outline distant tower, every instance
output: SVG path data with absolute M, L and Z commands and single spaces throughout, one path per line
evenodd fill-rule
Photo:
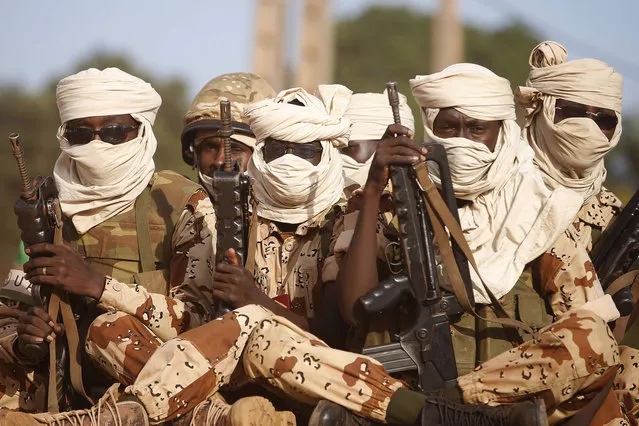
M 306 0 L 301 28 L 302 34 L 300 49 L 299 62 L 296 75 L 295 84 L 312 92 L 320 84 L 333 83 L 334 42 L 331 0 Z
M 253 71 L 268 81 L 276 91 L 284 88 L 285 82 L 285 70 L 284 51 L 285 45 L 287 0 L 257 0 L 257 5 L 255 19 L 255 39 L 253 63 Z
M 434 17 L 431 36 L 432 44 L 431 71 L 436 72 L 440 71 L 444 68 L 455 63 L 462 62 L 464 57 L 464 42 L 463 27 L 459 18 L 457 0 L 440 0 L 440 7 Z

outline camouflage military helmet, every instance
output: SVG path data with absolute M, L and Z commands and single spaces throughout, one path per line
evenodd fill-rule
M 240 142 L 246 143 L 246 139 L 240 135 L 253 136 L 248 125 L 248 120 L 243 113 L 245 107 L 250 104 L 268 98 L 275 97 L 276 93 L 269 83 L 259 76 L 251 73 L 231 73 L 219 76 L 209 81 L 197 94 L 190 105 L 184 118 L 184 128 L 181 136 L 183 159 L 187 164 L 192 165 L 192 159 L 187 154 L 195 135 L 195 131 L 199 129 L 218 129 L 220 125 L 220 118 L 219 103 L 221 97 L 229 99 L 231 105 L 231 116 L 233 128 Z

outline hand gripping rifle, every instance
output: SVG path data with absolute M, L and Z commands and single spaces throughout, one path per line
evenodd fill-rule
M 590 254 L 594 266 L 604 290 L 611 295 L 622 316 L 629 315 L 634 310 L 634 301 L 630 289 L 631 281 L 625 283 L 621 280 L 614 282 L 631 270 L 639 270 L 639 191 L 637 191 L 629 202 L 622 210 L 619 215 L 601 235 Z
M 420 388 L 424 391 L 455 385 L 457 372 L 448 318 L 460 314 L 464 311 L 453 294 L 442 290 L 439 284 L 433 244 L 433 229 L 423 198 L 423 192 L 418 183 L 413 166 L 391 166 L 390 173 L 399 231 L 399 241 L 401 248 L 402 272 L 392 276 L 359 300 L 369 314 L 390 310 L 407 297 L 412 301 L 417 314 L 411 326 L 396 337 L 396 341 L 389 344 L 364 349 L 363 353 L 379 360 L 390 373 L 411 370 L 418 370 Z M 445 150 L 440 144 L 432 143 L 424 145 L 428 148 L 427 160 L 435 161 L 439 165 L 444 198 L 454 218 L 459 221 Z M 463 255 L 457 246 L 453 243 L 453 253 L 472 303 L 472 292 L 468 266 Z M 395 124 L 401 124 L 399 112 L 399 101 L 396 84 L 392 82 L 386 85 Z
M 248 209 L 249 182 L 248 177 L 244 174 L 240 163 L 232 160 L 231 136 L 233 135 L 233 129 L 231 125 L 230 101 L 223 99 L 220 103 L 220 118 L 221 126 L 217 134 L 224 139 L 225 161 L 223 170 L 216 170 L 213 175 L 213 189 L 212 200 L 216 215 L 217 244 L 216 249 L 216 263 L 227 261 L 225 257 L 225 251 L 231 248 L 235 250 L 242 265 L 246 262 L 247 251 L 249 207 Z M 216 307 L 217 315 L 223 315 L 231 310 L 226 304 L 218 302 Z
M 65 393 L 65 381 L 68 358 L 68 370 L 72 387 L 90 401 L 92 400 L 86 395 L 82 381 L 80 342 L 75 318 L 69 303 L 69 295 L 65 292 L 43 288 L 32 284 L 32 294 L 36 302 L 46 309 L 52 320 L 57 322 L 60 314 L 64 325 L 67 345 L 57 345 L 55 340 L 49 344 L 29 344 L 24 346 L 25 355 L 34 360 L 43 360 L 49 354 L 48 412 L 58 412 L 59 403 Z M 14 211 L 17 217 L 22 239 L 26 247 L 39 243 L 63 244 L 62 231 L 62 216 L 56 184 L 52 177 L 37 178 L 35 183 L 30 179 L 24 159 L 23 149 L 17 133 L 12 133 L 9 137 L 12 152 L 16 160 L 22 184 L 22 192 L 20 198 L 14 203 Z

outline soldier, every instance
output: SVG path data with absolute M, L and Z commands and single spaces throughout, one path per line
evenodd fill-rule
M 416 77 L 411 83 L 416 100 L 421 105 L 426 137 L 446 146 L 456 198 L 461 200 L 460 216 L 461 224 L 487 286 L 499 297 L 520 291 L 515 286 L 525 265 L 549 247 L 570 222 L 576 210 L 566 209 L 563 204 L 576 199 L 576 194 L 563 188 L 549 191 L 532 166 L 532 153 L 527 144 L 521 142 L 515 120 L 513 95 L 508 81 L 479 66 L 459 63 L 433 75 Z M 576 407 L 571 400 L 574 396 L 591 395 L 593 390 L 603 388 L 614 376 L 619 363 L 619 351 L 605 322 L 617 318 L 618 312 L 608 296 L 591 301 L 558 317 L 555 322 L 541 329 L 537 338 L 485 360 L 475 371 L 461 376 L 457 380 L 461 395 L 456 396 L 468 403 L 498 405 L 533 397 L 543 397 L 554 422 Z M 377 210 L 386 180 L 386 165 L 412 164 L 420 153 L 405 136 L 410 132 L 394 125 L 388 131 L 401 136 L 380 142 L 363 194 L 362 207 L 349 250 L 342 260 L 337 282 L 342 294 L 342 309 L 350 323 L 361 324 L 364 319 L 354 310 L 358 298 L 376 286 L 378 269 L 370 267 L 378 252 L 375 242 Z M 455 357 L 473 365 L 475 360 L 475 326 L 460 322 L 452 327 Z M 530 318 L 520 314 L 531 303 L 530 290 L 522 290 L 518 314 L 520 318 Z M 486 304 L 488 299 L 475 275 L 475 301 Z M 575 368 L 564 369 L 565 359 L 558 353 L 564 353 Z M 539 303 L 533 300 L 532 309 L 539 316 Z M 462 374 L 470 368 L 463 364 L 457 367 Z M 438 175 L 431 172 L 434 181 L 438 182 Z
M 90 69 L 60 80 L 56 93 L 61 122 L 58 137 L 62 151 L 54 169 L 64 223 L 65 245 L 36 244 L 26 249 L 31 258 L 24 266 L 26 277 L 32 284 L 60 289 L 87 301 L 79 322 L 79 330 L 89 326 L 87 352 L 93 355 L 102 351 L 127 355 L 99 365 L 126 383 L 130 378 L 117 364 L 126 364 L 133 370 L 140 368 L 161 338 L 168 339 L 190 326 L 212 319 L 211 269 L 207 267 L 213 257 L 214 230 L 214 214 L 208 195 L 201 187 L 170 171 L 155 172 L 153 157 L 157 144 L 152 128 L 161 100 L 151 85 L 116 68 L 102 70 Z M 46 344 L 63 331 L 41 307 L 35 306 L 20 318 L 12 333 L 2 340 L 4 352 L 16 364 L 31 367 L 39 366 L 45 359 L 35 359 L 24 349 L 27 344 Z M 101 369 L 91 368 L 91 360 L 83 356 L 84 385 L 88 394 L 97 400 L 112 381 L 96 373 Z
M 533 272 L 541 292 L 545 294 L 555 316 L 602 296 L 603 291 L 589 254 L 595 233 L 603 231 L 620 211 L 622 202 L 603 186 L 606 175 L 604 156 L 618 144 L 621 134 L 622 76 L 605 63 L 595 59 L 583 59 L 567 61 L 567 50 L 561 45 L 550 40 L 539 44 L 532 50 L 529 61 L 531 70 L 525 87 L 519 87 L 516 93 L 517 101 L 526 111 L 526 123 L 523 134 L 534 150 L 534 161 L 549 188 L 568 188 L 580 195 L 575 204 L 579 210 L 574 219 L 553 245 L 533 264 Z M 637 389 L 639 382 L 635 360 L 639 354 L 630 347 L 620 345 L 621 367 L 614 384 L 615 392 L 624 412 L 634 424 L 639 413 Z
M 167 342 L 157 349 L 140 372 L 134 384 L 126 388 L 127 402 L 116 402 L 110 394 L 91 410 L 94 416 L 101 407 L 101 422 L 112 420 L 116 409 L 124 409 L 130 404 L 144 407 L 153 421 L 171 420 L 192 409 L 220 388 L 251 379 L 307 404 L 314 404 L 325 398 L 369 419 L 404 424 L 430 424 L 441 416 L 463 412 L 481 421 L 488 419 L 509 419 L 512 424 L 537 424 L 542 404 L 514 404 L 514 408 L 487 408 L 457 407 L 451 402 L 442 402 L 437 398 L 408 390 L 402 382 L 389 376 L 379 363 L 365 356 L 331 349 L 323 342 L 285 318 L 275 315 L 264 307 L 252 304 L 239 303 L 234 311 Z M 340 155 L 330 141 L 344 144 L 348 137 L 350 122 L 329 114 L 323 102 L 298 89 L 281 93 L 278 98 L 253 104 L 246 111 L 259 142 L 248 171 L 255 178 L 255 169 L 263 172 L 265 183 L 261 189 L 275 191 L 259 211 L 268 215 L 284 214 L 288 208 L 291 219 L 306 215 L 313 217 L 329 208 L 342 192 L 341 170 L 329 164 Z M 285 167 L 287 163 L 276 158 L 283 158 L 294 164 L 296 169 L 290 173 L 300 185 L 289 192 L 287 196 L 306 202 L 304 209 L 294 208 L 287 200 L 284 187 L 275 185 L 274 170 Z M 328 418 L 335 419 L 332 405 L 322 402 L 309 423 L 317 426 Z M 367 423 L 364 419 L 349 412 L 340 412 L 335 424 L 350 425 Z M 305 187 L 319 185 L 323 196 L 311 200 L 303 192 Z M 330 88 L 334 92 L 321 98 L 340 101 L 340 89 Z M 441 417 L 442 425 L 457 424 L 452 417 Z M 36 416 L 43 422 L 55 422 L 60 417 Z M 259 188 L 255 195 L 257 200 L 265 200 Z M 88 412 L 76 412 L 72 415 L 88 417 Z M 423 409 L 425 417 L 423 421 L 417 420 Z M 298 157 L 300 161 L 289 157 L 281 151 Z
M 181 138 L 182 144 L 182 157 L 187 164 L 197 169 L 200 183 L 212 194 L 212 178 L 213 172 L 219 169 L 224 163 L 224 143 L 217 133 L 220 126 L 220 110 L 219 106 L 220 98 L 225 98 L 231 102 L 232 125 L 234 132 L 231 142 L 233 160 L 237 160 L 242 166 L 242 171 L 246 171 L 249 159 L 255 147 L 255 137 L 249 126 L 248 121 L 242 110 L 249 104 L 268 98 L 274 97 L 276 93 L 264 79 L 252 73 L 232 73 L 219 76 L 211 80 L 200 90 L 191 103 L 184 118 L 184 127 Z

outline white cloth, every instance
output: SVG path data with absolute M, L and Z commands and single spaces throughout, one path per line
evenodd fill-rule
M 353 94 L 343 116 L 351 121 L 351 128 L 350 141 L 365 140 L 381 140 L 389 124 L 393 124 L 394 120 L 386 91 L 382 93 L 361 93 Z M 373 156 L 369 157 L 364 163 L 359 163 L 350 156 L 342 154 L 344 177 L 344 184 L 346 188 L 356 185 L 360 187 L 365 186 Z M 399 108 L 402 125 L 414 132 L 414 118 L 405 96 L 399 93 Z
M 102 71 L 90 69 L 61 80 L 56 93 L 62 123 L 57 134 L 62 151 L 54 167 L 54 175 L 59 191 L 62 212 L 71 219 L 77 231 L 81 234 L 106 220 L 131 208 L 137 197 L 149 183 L 155 169 L 153 157 L 158 143 L 151 128 L 162 99 L 148 83 L 115 68 L 109 68 Z M 129 114 L 140 123 L 137 138 L 115 146 L 98 140 L 82 145 L 70 145 L 63 136 L 67 121 L 79 118 L 121 114 Z
M 341 197 L 343 188 L 342 165 L 339 152 L 336 147 L 347 143 L 350 129 L 350 122 L 341 117 L 345 106 L 344 97 L 350 96 L 350 91 L 341 85 L 341 88 L 327 88 L 323 101 L 298 88 L 281 92 L 275 99 L 268 99 L 248 106 L 245 112 L 258 143 L 249 162 L 247 171 L 252 183 L 253 194 L 258 204 L 257 216 L 268 219 L 288 223 L 301 223 L 307 221 L 336 203 Z M 297 143 L 306 143 L 320 140 L 323 150 L 319 164 L 315 166 L 308 161 L 292 154 L 287 154 L 268 163 L 264 161 L 263 152 L 264 140 L 269 137 L 274 139 Z M 289 104 L 294 100 L 300 101 L 304 106 Z
M 526 142 L 520 139 L 520 130 L 515 121 L 514 101 L 509 82 L 477 64 L 457 64 L 431 76 L 417 76 L 411 83 L 415 97 L 422 110 L 426 138 L 443 144 L 447 152 L 456 197 L 473 201 L 459 209 L 461 226 L 477 263 L 482 278 L 497 298 L 502 297 L 514 287 L 526 264 L 543 253 L 567 227 L 578 211 L 570 201 L 578 195 L 566 189 L 548 190 L 532 163 L 533 152 Z M 460 137 L 444 139 L 435 136 L 432 130 L 434 120 L 441 108 L 451 107 L 472 118 L 483 120 L 500 120 L 503 124 L 493 153 L 483 144 Z M 491 303 L 477 275 L 471 270 L 475 301 L 486 304 Z M 439 186 L 440 180 L 436 169 L 430 168 L 431 177 Z
M 535 152 L 535 163 L 543 173 L 545 183 L 552 188 L 560 186 L 572 189 L 581 195 L 581 204 L 585 203 L 590 197 L 599 193 L 606 176 L 604 161 L 604 155 L 617 145 L 621 135 L 621 113 L 623 78 L 612 68 L 600 61 L 593 59 L 584 59 L 567 61 L 567 50 L 561 45 L 551 41 L 541 43 L 533 49 L 529 60 L 531 70 L 525 87 L 519 87 L 517 91 L 517 100 L 526 112 L 526 124 L 524 135 Z M 614 110 L 618 119 L 618 124 L 610 141 L 590 118 L 569 118 L 554 124 L 556 99 L 563 99 L 584 104 Z

